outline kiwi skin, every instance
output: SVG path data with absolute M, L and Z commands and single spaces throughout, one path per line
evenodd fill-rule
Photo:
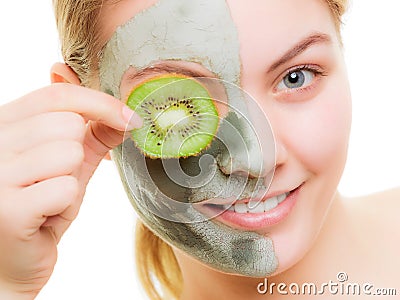
M 219 126 L 218 109 L 211 97 L 209 91 L 203 84 L 191 77 L 174 73 L 169 73 L 150 78 L 136 86 L 128 96 L 127 105 L 138 113 L 144 119 L 144 127 L 132 130 L 131 133 L 132 138 L 136 145 L 144 155 L 152 159 L 185 158 L 198 155 L 209 147 L 215 136 Z M 161 127 L 160 123 L 162 114 L 166 122 L 173 124 L 171 127 Z M 180 125 L 181 120 L 189 120 L 190 124 Z M 176 120 L 167 118 L 172 115 L 172 117 L 180 117 Z

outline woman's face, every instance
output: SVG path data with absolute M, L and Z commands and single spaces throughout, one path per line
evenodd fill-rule
M 350 94 L 339 39 L 327 4 L 319 0 L 253 0 L 250 5 L 244 1 L 190 1 L 191 12 L 184 13 L 188 20 L 176 23 L 170 20 L 177 17 L 172 13 L 186 7 L 181 1 L 163 0 L 159 1 L 122 1 L 113 7 L 111 16 L 103 17 L 103 27 L 109 37 L 113 36 L 118 41 L 106 49 L 106 55 L 101 62 L 100 84 L 108 91 L 114 86 L 119 89 L 113 93 L 124 101 L 135 85 L 160 73 L 177 72 L 198 74 L 215 79 L 226 91 L 227 104 L 220 118 L 228 121 L 229 112 L 238 111 L 241 104 L 250 112 L 244 123 L 234 123 L 234 127 L 242 132 L 253 126 L 255 136 L 267 132 L 259 143 L 266 149 L 272 145 L 275 153 L 268 151 L 247 154 L 248 164 L 232 163 L 240 154 L 233 154 L 228 168 L 221 152 L 214 162 L 225 177 L 237 176 L 262 183 L 265 193 L 252 199 L 260 205 L 271 206 L 257 213 L 241 211 L 250 197 L 244 196 L 234 200 L 232 208 L 222 213 L 216 207 L 202 206 L 203 201 L 221 201 L 220 197 L 205 196 L 204 188 L 181 188 L 161 175 L 162 163 L 143 158 L 143 164 L 136 163 L 142 154 L 130 142 L 126 143 L 114 154 L 129 196 L 145 224 L 169 243 L 210 267 L 224 272 L 247 276 L 262 277 L 284 271 L 300 260 L 311 247 L 322 225 L 345 164 L 351 119 Z M 161 187 L 171 195 L 189 194 L 199 203 L 201 208 L 189 211 L 218 217 L 199 223 L 180 223 L 153 213 L 141 201 L 160 201 L 160 191 L 152 193 L 151 188 L 159 188 L 158 178 L 163 182 Z M 211 28 L 217 21 L 222 23 L 208 35 L 199 34 L 199 28 Z M 260 119 L 251 113 L 255 106 L 266 116 Z M 154 37 L 157 30 L 162 30 L 164 40 Z M 141 28 L 140 38 L 133 40 L 138 34 L 137 28 Z M 130 26 L 118 27 L 130 21 Z M 154 173 L 158 177 L 150 184 Z M 234 93 L 241 89 L 247 94 Z M 120 47 L 115 45 L 120 43 L 129 45 Z M 254 265 L 263 265 L 255 271 Z M 218 39 L 227 40 L 219 45 Z M 277 205 L 277 199 L 284 200 Z

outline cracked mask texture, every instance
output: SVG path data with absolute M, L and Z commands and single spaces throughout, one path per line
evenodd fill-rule
M 162 200 L 172 198 L 185 203 L 205 200 L 227 184 L 225 175 L 218 169 L 211 186 L 193 189 L 174 184 L 162 170 L 163 165 L 160 161 L 146 158 L 135 146 L 132 140 L 128 139 L 120 146 L 113 150 L 112 157 L 116 164 L 128 195 L 132 204 L 144 223 L 156 234 L 169 243 L 209 266 L 227 273 L 256 277 L 263 277 L 273 273 L 277 269 L 278 263 L 274 250 L 272 240 L 268 237 L 252 232 L 237 230 L 223 224 L 205 219 L 203 215 L 190 205 L 185 205 L 184 214 L 176 213 L 173 207 L 169 206 L 171 202 Z M 100 80 L 101 90 L 120 98 L 120 84 L 124 73 L 132 66 L 139 70 L 161 60 L 178 60 L 198 63 L 205 67 L 226 83 L 240 84 L 240 63 L 238 35 L 227 4 L 224 0 L 162 0 L 153 6 L 139 13 L 126 23 L 118 28 L 107 44 L 100 62 Z M 245 95 L 231 84 L 224 84 L 230 106 L 246 115 Z M 214 144 L 208 152 L 221 160 L 224 150 Z M 180 161 L 190 174 L 191 164 L 197 158 L 188 158 Z M 243 182 L 244 193 L 248 192 L 249 187 L 259 186 L 258 182 L 250 182 Z M 175 221 L 162 217 L 153 211 L 161 211 L 170 213 Z M 230 112 L 226 120 L 233 117 L 237 125 L 243 121 L 237 114 Z M 252 135 L 244 121 L 240 131 L 249 130 L 247 137 Z M 253 160 L 259 164 L 261 158 L 252 156 Z

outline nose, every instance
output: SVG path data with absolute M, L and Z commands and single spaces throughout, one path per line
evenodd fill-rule
M 275 138 L 269 121 L 266 116 L 256 103 L 247 106 L 248 109 L 246 115 L 238 111 L 231 111 L 222 121 L 218 132 L 217 137 L 221 144 L 216 158 L 220 168 L 225 174 L 238 174 L 255 178 L 270 176 L 273 171 L 277 162 Z

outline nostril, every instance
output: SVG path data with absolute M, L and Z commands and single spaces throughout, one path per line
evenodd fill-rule
M 234 170 L 232 169 L 232 165 L 227 166 L 225 165 L 219 167 L 222 173 L 226 175 L 242 177 L 255 178 L 255 176 L 254 176 L 247 171 L 243 170 Z
M 233 175 L 237 175 L 241 177 L 255 178 L 266 177 L 275 167 L 275 145 L 273 135 L 270 127 L 256 130 L 259 126 L 256 129 L 249 119 L 232 112 L 230 112 L 227 117 L 222 120 L 216 137 L 213 143 L 207 152 L 214 156 L 221 172 L 226 176 Z
M 231 176 L 246 177 L 250 179 L 259 178 L 268 176 L 271 172 L 270 168 L 265 168 L 262 161 L 258 160 L 258 163 L 252 163 L 248 160 L 244 161 L 244 160 L 232 158 L 227 156 L 217 157 L 217 163 L 218 167 L 224 175 Z

